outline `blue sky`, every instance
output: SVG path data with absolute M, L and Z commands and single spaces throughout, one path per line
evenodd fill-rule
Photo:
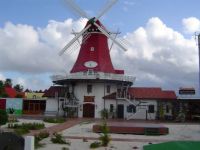
M 165 22 L 165 23 L 179 31 L 181 30 L 181 20 L 188 17 L 195 16 L 197 17 L 200 16 L 199 6 L 200 2 L 197 0 L 119 0 L 119 2 L 108 12 L 104 18 L 104 24 L 112 27 L 115 23 L 117 28 L 118 26 L 122 32 L 127 32 L 140 26 L 145 24 L 148 19 L 152 17 L 158 17 Z M 10 21 L 16 24 L 20 23 L 23 24 L 29 24 L 35 27 L 45 27 L 49 20 L 53 20 L 62 21 L 70 17 L 75 18 L 79 18 L 69 9 L 63 1 L 65 0 L 0 0 L 0 25 L 2 26 L 5 22 Z M 96 0 L 92 1 L 86 0 L 76 0 L 80 7 L 87 11 L 91 11 L 93 15 L 96 15 L 99 10 L 106 2 L 106 0 Z
M 199 19 L 200 13 L 199 9 L 200 1 L 196 0 L 119 0 L 101 19 L 104 25 L 109 29 L 113 31 L 119 28 L 123 35 L 128 35 L 127 40 L 135 45 L 130 47 L 130 51 L 125 54 L 116 48 L 116 51 L 112 51 L 113 63 L 117 66 L 124 68 L 127 73 L 135 75 L 138 79 L 135 86 L 160 86 L 164 88 L 176 89 L 181 86 L 198 86 L 198 63 L 197 48 L 194 42 L 193 35 L 195 31 L 200 29 L 200 23 Z M 67 42 L 73 25 L 75 24 L 79 27 L 84 27 L 79 22 L 79 16 L 69 9 L 63 0 L 0 0 L 0 35 L 4 42 L 0 42 L 0 50 L 4 55 L 5 50 L 12 51 L 5 53 L 4 57 L 9 59 L 0 62 L 5 65 L 0 66 L 0 77 L 5 78 L 9 77 L 13 78 L 15 83 L 22 83 L 26 87 L 35 89 L 46 88 L 52 84 L 48 76 L 59 72 L 60 67 L 53 60 L 54 55 L 55 59 L 66 60 L 59 65 L 65 68 L 67 73 L 75 60 L 75 56 L 70 56 L 70 60 L 67 56 L 59 57 L 55 56 L 61 47 L 59 44 L 63 45 L 63 41 Z M 91 16 L 95 16 L 108 0 L 75 0 L 77 4 Z M 54 67 L 47 66 L 45 70 L 45 63 L 41 64 L 40 60 L 35 61 L 36 55 L 41 56 L 40 52 L 47 57 L 43 60 Z M 14 60 L 13 53 L 16 53 L 16 57 L 22 56 L 23 62 L 28 65 L 18 64 L 19 60 Z M 124 63 L 119 61 L 119 54 L 124 55 Z M 45 52 L 53 52 L 50 56 L 46 56 Z M 56 40 L 58 35 L 62 35 L 62 39 Z M 13 44 L 13 47 L 8 47 L 6 43 Z M 160 72 L 165 72 L 162 66 L 167 69 L 166 74 Z M 34 55 L 33 60 L 26 58 Z M 156 65 L 160 67 L 157 70 L 153 69 Z M 129 66 L 133 66 L 132 71 L 129 70 Z M 18 32 L 25 32 L 25 36 Z M 180 80 L 173 79 L 180 76 Z M 144 41 L 144 32 L 147 39 Z M 186 60 L 184 65 L 180 62 Z M 56 65 L 59 69 L 55 70 Z M 31 39 L 26 41 L 27 37 Z M 29 43 L 24 45 L 20 43 Z M 164 41 L 168 41 L 167 45 Z M 159 58 L 158 61 L 154 59 Z M 55 20 L 52 22 L 49 20 Z M 65 22 L 67 19 L 69 22 Z M 72 23 L 70 21 L 71 17 Z

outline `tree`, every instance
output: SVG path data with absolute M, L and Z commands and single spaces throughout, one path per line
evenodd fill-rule
M 0 128 L 2 124 L 3 125 L 6 124 L 8 120 L 8 116 L 5 110 L 1 110 L 0 108 Z
M 109 143 L 111 140 L 109 133 L 109 129 L 106 122 L 105 120 L 101 126 L 101 133 L 102 131 L 100 138 L 99 136 L 99 140 L 101 141 L 102 146 L 107 147 Z
M 0 80 L 0 95 L 3 93 L 4 89 L 4 84 L 2 80 Z
M 23 90 L 23 86 L 19 84 L 16 84 L 14 87 L 14 89 L 18 92 L 22 92 Z
M 7 87 L 12 87 L 12 79 L 8 78 L 5 80 L 4 86 Z

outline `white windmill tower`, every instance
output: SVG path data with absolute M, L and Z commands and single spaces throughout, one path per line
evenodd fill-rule
M 66 51 L 70 49 L 77 40 L 82 36 L 82 41 L 77 59 L 69 74 L 64 76 L 60 76 L 58 75 L 52 76 L 53 83 L 60 85 L 62 85 L 68 89 L 68 96 L 64 103 L 64 107 L 75 110 L 79 117 L 91 117 L 100 118 L 100 111 L 105 108 L 111 107 L 116 107 L 116 101 L 108 104 L 104 101 L 104 96 L 110 94 L 114 92 L 121 98 L 126 97 L 128 88 L 134 83 L 135 77 L 125 75 L 123 70 L 117 70 L 113 67 L 112 62 L 110 56 L 110 51 L 108 45 L 108 39 L 111 39 L 113 43 L 117 45 L 122 49 L 126 51 L 125 46 L 118 40 L 117 40 L 115 35 L 110 32 L 103 26 L 99 20 L 118 0 L 110 0 L 104 8 L 97 17 L 89 18 L 87 14 L 80 8 L 75 4 L 73 0 L 66 0 L 67 4 L 73 8 L 80 16 L 88 19 L 87 23 L 84 28 L 78 33 L 76 33 L 74 38 L 60 51 L 59 55 L 61 55 Z

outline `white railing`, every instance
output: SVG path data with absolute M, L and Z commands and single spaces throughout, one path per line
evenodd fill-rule
M 54 81 L 56 81 L 68 79 L 95 79 L 110 80 L 124 81 L 129 82 L 133 82 L 135 81 L 135 77 L 131 76 L 118 74 L 104 73 L 95 73 L 91 74 L 83 73 L 73 73 L 75 74 L 63 75 L 55 75 L 51 76 L 51 79 Z

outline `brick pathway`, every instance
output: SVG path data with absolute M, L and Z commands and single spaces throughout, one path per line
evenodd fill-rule
M 51 135 L 56 132 L 60 132 L 71 127 L 84 121 L 87 121 L 83 119 L 70 119 L 65 122 L 54 126 L 48 127 L 40 130 L 34 131 L 36 130 L 33 130 L 25 136 L 32 136 L 36 134 L 37 134 L 42 131 L 46 131 L 50 133 L 50 135 Z

